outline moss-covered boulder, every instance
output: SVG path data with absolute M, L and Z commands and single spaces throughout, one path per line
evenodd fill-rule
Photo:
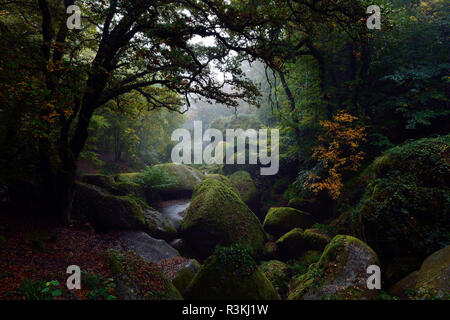
M 450 299 L 450 245 L 429 256 L 423 263 L 419 271 L 416 286 L 417 298 L 431 299 L 440 298 Z
M 232 189 L 237 193 L 239 194 L 239 190 L 236 187 L 232 182 L 229 177 L 219 174 L 209 174 L 204 176 L 207 179 L 214 179 L 219 181 L 226 185 L 228 187 Z
M 281 259 L 286 260 L 298 258 L 306 251 L 311 250 L 323 250 L 330 240 L 328 236 L 321 233 L 317 229 L 312 229 L 304 230 L 300 228 L 294 228 L 294 229 L 285 234 L 276 241 L 276 243 L 278 250 L 278 255 Z
M 285 296 L 288 290 L 289 276 L 288 270 L 288 266 L 284 263 L 280 261 L 274 260 L 270 260 L 261 264 L 260 268 L 267 278 L 269 280 L 280 295 L 281 296 Z
M 147 205 L 142 199 L 129 196 L 119 196 L 113 195 L 104 190 L 96 186 L 83 183 L 76 183 L 73 205 L 73 213 L 76 215 L 86 217 L 96 230 L 105 232 L 112 230 L 139 230 L 147 232 L 148 234 L 157 238 L 168 239 L 173 239 L 177 233 L 175 229 L 165 216 Z
M 180 269 L 175 277 L 172 281 L 172 282 L 182 295 L 184 295 L 189 285 L 199 270 L 201 266 L 197 260 L 193 259 L 191 259 L 184 267 Z
M 153 167 L 164 170 L 173 183 L 171 183 L 166 187 L 158 188 L 158 190 L 164 198 L 169 199 L 186 197 L 191 195 L 196 185 L 200 183 L 204 178 L 203 173 L 196 169 L 183 164 L 169 163 L 164 164 L 158 164 Z
M 124 252 L 112 251 L 108 251 L 105 255 L 110 267 L 117 285 L 116 291 L 119 299 L 126 300 L 182 300 L 182 296 L 174 286 L 162 273 L 154 263 L 145 261 L 134 252 L 130 251 Z
M 111 193 L 113 193 L 117 191 L 116 187 L 116 183 L 113 177 L 109 175 L 99 174 L 87 174 L 89 175 L 84 175 L 82 178 L 82 182 L 100 187 Z
M 132 173 L 124 173 L 118 174 L 115 178 L 116 181 L 121 182 L 137 182 L 141 173 L 139 172 L 134 172 Z
M 252 211 L 256 212 L 259 208 L 260 203 L 258 190 L 250 174 L 246 171 L 237 171 L 229 177 L 234 186 L 236 187 L 242 199 Z
M 238 242 L 241 242 L 251 247 L 256 252 L 261 252 L 265 239 L 264 231 L 258 219 L 250 209 L 246 205 L 235 191 L 218 180 L 212 179 L 206 179 L 195 188 L 192 200 L 187 210 L 186 215 L 181 225 L 181 232 L 187 240 L 194 251 L 201 257 L 206 257 L 211 254 L 214 248 L 217 244 L 226 245 Z
M 285 207 L 276 207 L 270 209 L 267 214 L 263 223 L 263 226 L 266 232 L 277 237 L 278 237 L 295 228 L 301 228 L 305 229 L 311 226 L 314 222 L 313 217 L 309 214 L 293 208 Z
M 271 283 L 260 269 L 258 268 L 249 251 L 242 246 L 237 245 L 227 248 L 217 248 L 214 254 L 206 260 L 199 271 L 189 285 L 184 296 L 188 300 L 277 300 L 281 299 Z
M 350 236 L 338 235 L 328 244 L 317 263 L 310 265 L 307 272 L 296 279 L 293 284 L 293 289 L 289 294 L 288 299 L 295 300 L 310 300 L 331 299 L 356 300 L 377 299 L 379 296 L 379 290 L 369 290 L 367 287 L 367 268 L 371 265 L 379 265 L 378 259 L 375 253 L 368 245 L 356 238 Z
M 401 256 L 405 254 L 413 254 L 422 259 L 446 245 L 450 245 L 450 134 L 444 137 L 421 139 L 390 149 L 382 156 L 376 159 L 373 163 L 362 175 L 360 179 L 366 181 L 366 192 L 356 209 L 347 216 L 349 220 L 359 225 L 351 230 L 358 233 L 378 253 L 382 262 L 389 261 L 392 257 Z
M 141 207 L 136 201 L 126 196 L 115 196 L 98 187 L 84 183 L 76 183 L 73 204 L 73 212 L 78 215 L 87 217 L 91 224 L 99 231 L 106 231 L 118 229 L 147 230 L 147 223 Z
M 114 195 L 120 196 L 131 195 L 140 198 L 145 201 L 146 199 L 146 195 L 144 189 L 139 185 L 131 180 L 123 179 L 116 181 L 113 176 L 100 174 L 90 174 L 83 176 L 81 181 L 88 184 L 97 186 L 110 193 Z

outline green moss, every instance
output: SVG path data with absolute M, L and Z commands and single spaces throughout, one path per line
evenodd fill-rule
M 198 170 L 194 168 L 181 164 L 171 163 L 165 164 L 159 164 L 152 167 L 156 168 L 160 168 L 164 170 L 170 178 L 174 180 L 174 183 L 167 187 L 160 188 L 164 191 L 171 192 L 183 192 L 187 191 L 192 192 L 195 186 L 204 179 L 204 175 Z
M 294 228 L 307 228 L 314 223 L 313 217 L 309 214 L 293 208 L 285 207 L 276 207 L 269 210 L 265 218 L 263 225 L 265 230 L 270 234 L 276 236 L 280 236 Z
M 87 175 L 83 176 L 82 181 L 83 182 L 100 187 L 105 190 L 109 192 L 114 194 L 117 190 L 117 185 L 113 177 L 109 175 L 97 174 L 93 174 L 91 175 Z
M 181 300 L 182 296 L 169 280 L 167 280 L 155 263 L 147 262 L 141 258 L 134 252 L 120 252 L 111 250 L 105 253 L 105 256 L 114 275 L 118 283 L 125 287 L 138 289 L 137 297 L 148 300 Z M 129 298 L 129 295 L 118 297 L 121 298 Z M 126 288 L 122 288 L 122 292 L 126 292 Z
M 123 173 L 119 174 L 116 176 L 116 180 L 119 182 L 136 182 L 138 179 L 140 175 L 140 173 L 139 172 L 135 172 L 133 173 Z
M 356 299 L 376 299 L 379 293 L 375 290 L 369 290 L 366 286 L 366 268 L 370 265 L 379 263 L 376 255 L 370 247 L 360 240 L 350 236 L 337 235 L 326 247 L 317 263 L 311 264 L 306 273 L 296 278 L 292 284 L 293 289 L 289 294 L 288 299 L 347 299 L 351 300 Z
M 178 290 L 181 294 L 184 294 L 187 288 L 191 282 L 195 275 L 193 271 L 188 268 L 184 268 L 179 271 L 177 275 L 172 281 L 173 284 Z
M 75 214 L 86 216 L 97 230 L 106 231 L 116 229 L 124 229 L 147 230 L 147 223 L 141 207 L 135 200 L 127 196 L 118 196 L 112 195 L 97 187 L 83 183 L 77 183 L 74 196 L 73 210 Z
M 428 299 L 440 297 L 450 297 L 450 245 L 430 255 L 430 256 L 425 260 L 420 268 L 416 286 L 417 296 Z
M 288 290 L 289 275 L 288 274 L 288 267 L 285 263 L 276 260 L 272 260 L 267 262 L 263 262 L 260 267 L 261 270 L 272 284 L 277 291 L 281 296 L 285 296 Z
M 232 189 L 237 193 L 239 193 L 238 189 L 235 186 L 230 179 L 226 176 L 219 174 L 209 174 L 204 177 L 207 179 L 214 179 L 219 181 L 226 185 L 228 187 Z
M 306 273 L 310 265 L 316 263 L 320 259 L 321 253 L 321 252 L 314 250 L 308 250 L 301 255 L 299 259 L 291 260 L 290 259 L 287 263 L 288 268 L 288 272 L 291 278 L 297 277 L 301 275 Z
M 277 247 L 279 251 L 279 256 L 284 259 L 299 258 L 305 251 L 310 250 L 323 250 L 328 243 L 330 239 L 325 235 L 321 234 L 321 233 L 314 229 L 309 229 L 305 231 L 299 228 L 294 228 L 276 241 Z
M 223 267 L 233 271 L 233 272 L 239 276 L 248 276 L 252 274 L 256 268 L 256 264 L 252 257 L 252 253 L 253 253 L 251 248 L 241 243 L 237 243 L 227 247 L 217 246 L 215 250 L 214 255 L 217 257 L 218 261 Z
M 236 272 L 229 260 L 225 260 L 214 255 L 207 259 L 188 287 L 185 295 L 186 299 L 203 300 L 227 299 L 240 300 L 276 300 L 280 299 L 278 294 L 268 279 L 259 268 L 249 268 L 249 272 Z M 227 252 L 227 256 L 239 256 L 238 261 L 248 261 L 252 259 L 250 255 L 242 250 L 235 252 L 236 248 L 230 248 Z
M 256 252 L 260 252 L 264 244 L 265 236 L 261 225 L 258 219 L 250 209 L 245 204 L 233 189 L 219 181 L 214 179 L 206 179 L 194 189 L 193 197 L 184 219 L 181 225 L 181 230 L 186 236 L 189 241 L 196 251 L 207 255 L 211 253 L 213 248 L 218 244 L 224 245 L 241 242 L 249 246 Z
M 357 236 L 357 232 L 373 247 L 384 261 L 411 251 L 419 257 L 423 258 L 442 247 L 450 244 L 450 135 L 441 137 L 421 139 L 387 150 L 384 155 L 376 159 L 358 179 L 365 182 L 365 193 L 359 203 L 340 225 L 350 225 L 348 231 Z

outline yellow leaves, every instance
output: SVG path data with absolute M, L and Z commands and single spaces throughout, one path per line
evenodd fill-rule
M 322 143 L 314 148 L 313 157 L 322 163 L 327 172 L 328 177 L 322 178 L 313 174 L 309 176 L 310 183 L 308 187 L 314 192 L 318 192 L 322 190 L 327 190 L 333 199 L 337 199 L 340 195 L 343 186 L 342 179 L 342 173 L 349 171 L 357 171 L 360 163 L 364 158 L 364 152 L 357 150 L 362 142 L 366 140 L 365 128 L 354 125 L 353 122 L 359 118 L 343 111 L 334 116 L 332 121 L 322 121 L 321 124 L 326 130 L 326 134 L 317 139 Z

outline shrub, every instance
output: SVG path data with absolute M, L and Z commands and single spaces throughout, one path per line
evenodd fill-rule
M 216 256 L 221 265 L 226 266 L 224 267 L 235 271 L 237 275 L 242 276 L 250 276 L 257 267 L 255 262 L 251 256 L 252 252 L 251 248 L 241 243 L 237 243 L 228 247 L 216 246 L 215 253 Z
M 173 185 L 177 182 L 175 178 L 168 175 L 167 171 L 163 167 L 153 166 L 154 167 L 149 167 L 144 171 L 141 174 L 137 180 L 138 183 L 144 187 L 149 188 L 160 189 L 169 187 Z

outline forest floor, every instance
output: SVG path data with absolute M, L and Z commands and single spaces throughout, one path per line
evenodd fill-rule
M 0 211 L 0 300 L 45 299 L 46 296 L 40 295 L 41 288 L 51 281 L 51 291 L 56 291 L 57 296 L 52 299 L 74 299 L 78 300 L 93 299 L 105 299 L 108 295 L 115 296 L 115 290 L 113 286 L 109 286 L 108 281 L 113 277 L 104 255 L 105 250 L 121 248 L 119 232 L 113 232 L 105 234 L 95 233 L 93 229 L 88 223 L 78 221 L 67 227 L 62 227 L 48 219 L 19 216 Z M 182 257 L 177 257 L 161 261 L 157 266 L 171 280 L 188 260 Z M 82 290 L 68 290 L 66 286 L 67 278 L 71 275 L 66 273 L 69 265 L 77 265 L 82 269 Z M 87 275 L 99 288 L 86 287 L 83 282 Z

